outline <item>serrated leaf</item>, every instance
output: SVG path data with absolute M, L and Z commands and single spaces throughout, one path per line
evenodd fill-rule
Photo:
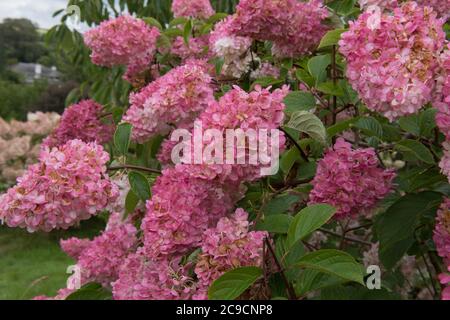
M 313 57 L 309 60 L 307 65 L 309 73 L 313 76 L 316 81 L 316 84 L 320 83 L 326 79 L 327 71 L 326 73 L 327 68 L 331 63 L 331 56 L 328 54 L 324 55 L 322 55 Z
M 145 202 L 146 200 L 150 199 L 151 195 L 150 186 L 148 181 L 146 177 L 142 174 L 138 172 L 133 171 L 129 173 L 129 180 L 131 188 L 133 191 L 139 198 L 140 199 Z
M 263 213 L 266 215 L 272 215 L 285 213 L 294 204 L 299 201 L 300 197 L 298 195 L 288 194 L 284 194 L 271 199 L 262 209 Z
M 397 143 L 395 147 L 398 151 L 403 152 L 409 153 L 415 156 L 415 158 L 428 164 L 433 164 L 435 163 L 432 152 L 420 142 L 415 140 L 407 139 L 406 139 Z
M 325 82 L 318 84 L 316 88 L 320 91 L 326 94 L 327 94 L 340 97 L 344 96 L 344 92 L 342 88 L 337 84 L 336 84 L 331 81 L 326 81 L 328 82 Z
M 307 269 L 311 269 L 336 276 L 346 280 L 357 282 L 364 285 L 363 278 L 363 269 L 361 265 L 357 263 L 351 255 L 342 251 L 331 249 L 323 249 L 305 254 L 297 263 L 297 266 Z
M 102 285 L 95 283 L 89 283 L 84 285 L 79 289 L 67 296 L 65 300 L 112 300 L 112 293 L 106 289 Z
M 295 243 L 299 240 L 303 239 L 316 230 L 325 224 L 329 221 L 336 211 L 336 209 L 329 205 L 325 204 L 315 204 L 307 207 L 301 210 L 294 218 L 289 228 L 288 233 L 288 241 L 291 245 Z
M 163 29 L 163 28 L 160 22 L 156 19 L 152 17 L 144 17 L 143 19 L 146 23 L 147 25 L 155 27 L 162 31 Z
M 426 191 L 416 194 L 409 194 L 399 199 L 382 214 L 378 217 L 375 224 L 375 228 L 380 244 L 379 256 L 384 266 L 389 269 L 395 265 L 412 245 L 414 241 L 414 231 L 420 221 L 420 218 L 426 213 L 437 209 L 442 200 L 442 195 L 435 192 Z
M 310 292 L 328 287 L 337 285 L 341 284 L 346 281 L 340 277 L 312 269 L 307 269 L 302 272 L 296 282 L 295 290 L 298 296 L 303 296 Z
M 128 151 L 131 139 L 132 125 L 129 123 L 121 123 L 117 128 L 114 137 L 114 144 L 116 148 L 120 153 L 120 154 L 124 155 L 128 153 Z
M 293 113 L 290 120 L 286 125 L 287 128 L 290 128 L 303 133 L 308 134 L 312 138 L 318 141 L 323 144 L 326 144 L 327 135 L 325 127 L 321 120 L 316 116 L 312 113 L 305 111 L 298 111 Z
M 263 230 L 272 233 L 286 234 L 293 219 L 294 218 L 286 214 L 276 214 L 274 215 L 270 215 L 259 221 L 256 225 L 256 229 L 259 230 Z
M 213 282 L 208 291 L 208 298 L 212 300 L 233 300 L 237 298 L 241 295 L 257 280 L 261 277 L 263 273 L 261 269 L 257 267 L 243 267 L 234 269 L 223 274 L 223 275 Z
M 322 38 L 318 48 L 319 49 L 330 46 L 337 45 L 341 37 L 342 33 L 346 32 L 348 30 L 346 29 L 337 29 L 329 31 Z
M 286 105 L 285 112 L 289 114 L 298 111 L 308 111 L 312 109 L 316 106 L 316 99 L 310 92 L 295 91 L 290 93 L 286 96 L 284 100 L 284 104 Z
M 127 215 L 135 211 L 137 205 L 139 202 L 139 197 L 132 191 L 134 190 L 130 190 L 127 195 L 125 201 L 125 207 L 126 213 Z
M 360 118 L 355 124 L 354 126 L 362 130 L 366 135 L 371 136 L 375 136 L 379 138 L 383 137 L 383 129 L 379 121 L 376 119 L 372 117 L 363 117 L 365 118 Z

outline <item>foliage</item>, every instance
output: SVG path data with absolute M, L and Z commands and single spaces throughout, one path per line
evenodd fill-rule
M 218 14 L 200 18 L 193 16 L 172 18 L 169 1 L 142 3 L 131 1 L 68 1 L 80 8 L 82 21 L 95 28 L 97 37 L 108 34 L 103 46 L 84 44 L 83 35 L 66 27 L 67 16 L 62 13 L 62 24 L 50 29 L 45 39 L 61 52 L 61 62 L 81 83 L 67 96 L 68 114 L 86 96 L 103 105 L 105 113 L 96 115 L 95 121 L 114 121 L 117 131 L 103 147 L 98 145 L 99 139 L 80 134 L 77 141 L 43 152 L 42 162 L 1 199 L 0 217 L 12 226 L 25 226 L 34 231 L 29 204 L 46 214 L 64 215 L 83 196 L 83 208 L 91 215 L 106 211 L 111 213 L 106 231 L 91 241 L 75 238 L 62 248 L 79 261 L 88 261 L 82 274 L 83 288 L 75 292 L 70 288 L 60 291 L 56 299 L 158 299 L 312 298 L 317 299 L 435 299 L 448 297 L 448 288 L 439 284 L 450 260 L 445 245 L 449 239 L 445 226 L 450 190 L 448 181 L 448 151 L 444 150 L 448 107 L 449 65 L 442 23 L 418 4 L 406 3 L 393 12 L 391 7 L 366 12 L 354 1 L 318 1 L 298 2 L 294 0 L 269 1 L 240 0 L 236 17 L 226 18 L 237 2 L 213 2 Z M 178 129 L 195 133 L 194 120 L 201 121 L 204 129 L 216 129 L 223 140 L 227 128 L 279 130 L 281 138 L 266 145 L 266 152 L 280 142 L 280 171 L 268 176 L 261 173 L 261 165 L 212 163 L 189 164 L 198 152 L 195 138 L 183 152 L 184 163 L 173 165 L 171 133 Z M 136 22 L 143 34 L 159 34 L 155 49 L 151 43 L 138 54 L 123 44 L 133 43 L 135 35 L 122 32 Z M 382 271 L 381 290 L 368 291 L 366 267 L 376 264 Z M 58 197 L 59 189 L 33 194 L 35 181 L 51 181 L 71 194 Z M 363 43 L 386 35 L 378 29 L 385 25 L 394 35 L 389 48 L 382 48 L 383 41 Z M 145 55 L 145 71 L 124 77 L 125 69 L 141 58 Z M 113 184 L 107 197 L 91 187 L 95 172 L 104 184 Z M 395 40 L 406 36 L 409 24 L 418 25 L 413 43 Z M 127 11 L 136 17 L 117 20 L 113 29 L 100 22 L 118 17 Z M 75 125 L 80 132 L 91 130 L 89 120 Z M 311 32 L 301 32 L 305 21 L 318 26 Z M 105 59 L 93 59 L 102 67 L 90 61 L 91 50 Z M 104 260 L 112 265 L 107 274 L 102 274 Z M 72 147 L 88 150 L 85 156 L 78 154 Z M 432 41 L 427 36 L 430 28 L 437 32 Z M 397 89 L 407 83 L 406 97 Z M 374 72 L 363 73 L 369 61 Z M 433 238 L 436 220 L 440 234 Z M 405 72 L 391 77 L 400 66 Z M 93 160 L 101 156 L 101 166 Z M 392 72 L 382 72 L 387 65 Z

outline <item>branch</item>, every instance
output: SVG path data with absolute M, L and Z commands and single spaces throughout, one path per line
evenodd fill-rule
M 346 236 L 343 237 L 342 234 L 337 233 L 324 228 L 317 229 L 324 233 L 337 237 L 341 238 L 346 241 L 353 242 L 361 244 L 368 246 L 372 246 L 372 243 L 362 240 Z
M 140 166 L 130 165 L 122 165 L 120 166 L 110 167 L 106 170 L 111 171 L 113 171 L 125 169 L 132 169 L 146 172 L 151 173 L 157 174 L 161 174 L 161 172 L 160 170 L 148 168 Z
M 302 149 L 294 137 L 293 137 L 284 129 L 280 127 L 280 129 L 289 139 L 296 147 L 299 151 L 301 156 L 305 162 L 309 162 L 309 160 L 306 154 Z
M 264 240 L 274 260 L 280 274 L 287 289 L 288 296 L 290 300 L 297 300 L 297 297 L 294 289 L 287 279 L 282 266 L 280 262 L 279 262 L 277 258 L 274 250 L 267 236 Z

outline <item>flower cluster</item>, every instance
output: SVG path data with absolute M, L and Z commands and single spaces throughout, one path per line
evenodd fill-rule
M 129 255 L 120 269 L 118 280 L 113 283 L 113 296 L 115 300 L 185 300 L 190 299 L 195 292 L 195 286 L 191 277 L 189 277 L 188 266 L 181 264 L 181 257 L 173 257 L 156 260 L 148 257 L 144 249 L 141 248 L 134 254 Z
M 38 164 L 30 166 L 24 175 L 18 179 L 18 184 L 0 197 L 0 219 L 9 226 L 26 228 L 31 232 L 38 230 L 49 231 L 58 228 L 66 229 L 106 208 L 107 204 L 115 199 L 117 195 L 117 189 L 110 181 L 106 173 L 105 165 L 109 160 L 109 154 L 104 151 L 102 147 L 94 143 L 87 144 L 79 140 L 72 140 L 65 145 L 51 150 L 45 147 L 40 155 Z
M 445 265 L 450 273 L 450 199 L 446 197 L 440 208 L 437 215 L 435 229 L 433 235 L 433 239 L 437 249 L 439 256 L 443 258 Z M 450 274 L 443 274 L 439 276 L 441 284 L 445 286 L 442 293 L 442 300 L 450 300 Z
M 252 38 L 246 37 L 236 36 L 231 29 L 234 17 L 230 16 L 224 20 L 215 25 L 215 27 L 210 36 L 209 43 L 211 49 L 216 56 L 223 59 L 222 74 L 225 76 L 239 78 L 243 74 L 249 70 L 252 59 L 255 59 L 249 51 L 252 43 Z
M 63 145 L 71 140 L 78 139 L 87 142 L 96 142 L 99 144 L 103 144 L 107 142 L 112 138 L 115 130 L 111 115 L 103 118 L 102 119 L 103 106 L 92 100 L 84 100 L 76 104 L 72 105 L 65 110 L 62 116 L 58 127 L 53 131 L 51 135 L 44 140 L 43 145 L 51 148 L 57 146 Z
M 215 225 L 217 221 L 231 211 L 235 203 L 240 197 L 239 186 L 222 186 L 216 182 L 192 177 L 184 172 L 173 168 L 164 170 L 162 175 L 157 179 L 152 191 L 152 199 L 147 202 L 147 213 L 140 228 L 144 231 L 144 242 L 148 255 L 154 257 L 176 253 L 183 254 L 200 245 L 202 239 L 202 235 L 207 228 Z
M 441 160 L 439 164 L 440 168 L 442 169 L 442 173 L 448 177 L 450 183 L 450 142 L 448 141 L 443 143 L 444 153 L 444 155 Z
M 393 9 L 397 7 L 398 5 L 398 0 L 358 0 L 360 7 L 365 9 L 370 7 L 371 6 L 377 6 L 381 8 L 382 9 Z
M 441 56 L 441 69 L 442 71 L 440 75 L 437 80 L 437 84 L 436 95 L 435 100 L 433 104 L 438 110 L 436 117 L 436 123 L 439 128 L 444 134 L 449 141 L 450 139 L 450 43 L 447 48 Z
M 295 0 L 241 0 L 237 7 L 237 11 L 232 23 L 231 28 L 236 35 L 263 41 L 273 41 L 273 54 L 282 57 L 291 57 L 304 54 L 310 52 L 315 49 L 327 29 L 323 22 L 328 16 L 328 12 L 321 0 L 311 0 L 306 2 L 302 2 Z
M 339 138 L 332 149 L 328 150 L 323 159 L 318 164 L 317 174 L 312 182 L 313 188 L 310 195 L 310 204 L 321 203 L 327 203 L 337 208 L 336 218 L 340 219 L 350 217 L 354 217 L 373 209 L 377 202 L 386 196 L 391 190 L 392 186 L 392 182 L 395 176 L 394 172 L 390 170 L 386 170 L 379 167 L 379 161 L 373 148 L 352 150 L 352 145 Z
M 138 93 L 131 95 L 130 100 L 131 106 L 123 118 L 123 121 L 131 123 L 133 126 L 132 139 L 142 143 L 154 135 L 168 133 L 173 127 L 192 122 L 208 105 L 212 101 L 214 101 L 213 89 L 211 85 L 211 78 L 205 71 L 205 67 L 203 62 L 195 60 L 191 60 L 186 64 L 171 70 L 170 72 L 154 81 L 144 88 Z
M 420 7 L 414 2 L 409 2 L 395 9 L 393 14 L 382 13 L 375 9 L 364 12 L 356 21 L 351 21 L 349 31 L 343 34 L 339 43 L 341 52 L 346 58 L 348 63 L 347 76 L 353 87 L 359 94 L 370 110 L 382 113 L 390 120 L 394 120 L 398 117 L 415 113 L 432 99 L 432 94 L 435 87 L 435 75 L 439 67 L 439 52 L 443 49 L 445 37 L 442 27 L 443 21 L 436 18 L 436 14 L 429 7 Z
M 236 86 L 227 93 L 217 102 L 212 104 L 200 115 L 198 119 L 204 130 L 211 129 L 215 129 L 223 133 L 225 138 L 227 129 L 240 129 L 245 133 L 252 131 L 256 132 L 256 140 L 260 137 L 258 129 L 267 129 L 270 134 L 270 129 L 278 129 L 284 118 L 284 110 L 285 106 L 283 100 L 289 91 L 287 85 L 270 93 L 270 88 L 266 90 L 257 85 L 254 91 L 248 93 Z M 178 169 L 189 173 L 190 175 L 204 179 L 212 180 L 217 179 L 223 182 L 237 182 L 252 181 L 261 177 L 261 168 L 264 165 L 258 161 L 256 164 L 247 163 L 243 164 L 240 163 L 241 157 L 245 159 L 250 156 L 252 151 L 246 146 L 240 146 L 236 145 L 233 152 L 234 158 L 234 164 L 228 164 L 224 162 L 223 164 L 211 163 L 212 159 L 208 158 L 209 155 L 203 154 L 203 164 L 178 165 Z M 271 155 L 271 143 L 268 142 L 265 151 L 261 148 L 257 151 L 260 153 L 266 153 L 269 158 Z M 284 150 L 284 136 L 280 132 L 279 139 L 279 144 L 280 150 Z M 227 154 L 227 150 L 223 150 L 223 154 Z M 196 152 L 191 152 L 193 156 Z
M 443 258 L 445 263 L 450 267 L 450 199 L 446 198 L 442 204 L 438 212 L 436 220 L 436 224 L 433 236 L 433 239 L 436 245 L 437 251 L 439 255 Z
M 171 53 L 181 58 L 183 62 L 189 61 L 191 59 L 201 59 L 208 58 L 209 56 L 208 43 L 209 45 L 209 35 L 204 35 L 197 37 L 188 39 L 188 43 L 186 43 L 183 37 L 176 37 L 172 45 L 171 49 Z
M 58 123 L 60 116 L 55 113 L 46 113 L 39 112 L 28 114 L 26 122 L 16 121 L 7 122 L 0 118 L 0 181 L 5 182 L 8 184 L 13 183 L 16 179 L 24 173 L 27 166 L 36 162 L 38 158 L 41 146 L 40 145 L 41 139 L 52 131 Z
M 182 17 L 191 18 L 206 19 L 215 14 L 215 12 L 211 5 L 210 0 L 173 0 L 172 5 L 172 11 L 175 17 Z
M 97 27 L 85 33 L 84 38 L 85 43 L 92 51 L 91 57 L 93 62 L 98 65 L 109 67 L 120 65 L 124 65 L 128 67 L 127 73 L 125 78 L 131 80 L 140 73 L 146 70 L 151 62 L 156 51 L 156 41 L 160 34 L 159 30 L 155 27 L 148 26 L 143 20 L 137 19 L 127 15 L 122 16 L 103 22 Z
M 415 2 L 422 6 L 427 6 L 432 8 L 437 13 L 439 17 L 441 17 L 446 21 L 450 16 L 450 0 L 415 0 Z M 359 0 L 360 7 L 365 9 L 371 6 L 377 6 L 384 10 L 392 10 L 400 6 L 403 2 L 410 1 L 408 0 Z
M 246 266 L 260 266 L 262 262 L 263 241 L 267 234 L 266 232 L 255 231 L 249 232 L 248 214 L 242 209 L 237 209 L 234 215 L 229 218 L 227 217 L 221 219 L 215 228 L 207 230 L 204 234 L 202 246 L 202 252 L 194 269 L 198 279 L 197 291 L 194 299 L 207 299 L 207 291 L 212 282 L 221 276 L 225 271 L 239 267 Z
M 128 255 L 136 250 L 137 245 L 136 228 L 130 223 L 120 221 L 120 214 L 113 213 L 105 231 L 100 235 L 91 241 L 83 239 L 72 238 L 61 242 L 62 248 L 71 256 L 77 259 L 77 265 L 81 271 L 81 283 L 96 282 L 103 284 L 105 286 L 110 286 L 111 282 L 117 280 L 120 267 Z

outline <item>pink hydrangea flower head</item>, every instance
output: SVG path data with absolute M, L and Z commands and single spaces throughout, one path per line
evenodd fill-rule
M 203 61 L 193 60 L 189 60 L 186 64 L 171 70 L 165 75 L 154 81 L 137 93 L 130 96 L 130 100 L 131 106 L 123 118 L 123 121 L 133 124 L 132 139 L 141 143 L 158 134 L 167 134 L 172 128 L 177 127 L 185 123 L 192 123 L 199 113 L 205 109 L 211 101 L 214 101 L 213 89 L 211 85 L 211 78 L 206 72 L 206 66 Z
M 347 76 L 352 86 L 359 94 L 370 110 L 378 112 L 382 114 L 392 121 L 399 117 L 415 113 L 432 99 L 432 93 L 435 87 L 435 75 L 439 65 L 439 52 L 444 48 L 445 34 L 442 29 L 443 21 L 438 19 L 432 9 L 418 6 L 415 2 L 408 2 L 394 10 L 393 14 L 383 13 L 375 7 L 361 14 L 356 21 L 351 21 L 349 30 L 343 34 L 339 43 L 341 52 L 347 60 Z
M 104 151 L 103 147 L 94 143 L 86 143 L 79 140 L 71 140 L 61 147 L 50 149 L 45 147 L 40 155 L 38 164 L 30 166 L 24 175 L 18 179 L 18 184 L 12 188 L 0 197 L 0 219 L 5 222 L 8 226 L 26 228 L 31 232 L 38 230 L 49 232 L 54 229 L 66 229 L 88 218 L 107 207 L 108 203 L 116 199 L 118 192 L 117 187 L 111 183 L 106 172 L 106 164 L 109 160 L 109 154 Z
M 223 58 L 222 75 L 230 77 L 240 78 L 244 73 L 250 70 L 250 64 L 252 61 L 252 56 L 249 50 L 252 43 L 252 39 L 248 37 L 236 36 L 231 28 L 233 22 L 234 16 L 228 16 L 227 18 L 215 25 L 214 29 L 211 33 L 209 41 L 209 46 L 216 57 Z
M 442 300 L 450 301 L 450 274 L 440 274 L 439 276 L 439 280 L 440 282 L 444 287 L 442 291 Z
M 209 39 L 209 35 L 203 35 L 198 37 L 192 38 L 194 37 L 190 37 L 187 45 L 183 37 L 176 37 L 172 45 L 171 49 L 171 53 L 181 58 L 185 62 L 191 59 L 202 59 L 209 58 L 210 54 L 208 47 Z
M 211 5 L 210 0 L 173 0 L 172 5 L 172 11 L 175 18 L 180 17 L 206 19 L 215 14 L 215 12 Z
M 362 9 L 366 9 L 372 6 L 377 6 L 384 10 L 384 9 L 389 10 L 391 10 L 397 7 L 398 7 L 398 0 L 358 0 L 359 4 Z
M 437 249 L 438 254 L 443 258 L 445 263 L 450 266 L 450 199 L 446 198 L 439 209 L 437 214 L 436 223 L 433 235 L 433 239 Z
M 223 186 L 215 181 L 195 178 L 174 168 L 163 170 L 162 175 L 158 177 L 152 189 L 152 199 L 147 202 L 147 213 L 142 222 L 141 228 L 144 234 L 144 245 L 148 256 L 153 257 L 165 256 L 176 253 L 183 254 L 200 245 L 203 232 L 232 210 L 234 204 L 241 196 L 238 184 Z
M 44 146 L 53 147 L 63 145 L 70 140 L 78 139 L 87 142 L 96 142 L 99 144 L 103 144 L 109 141 L 113 136 L 115 129 L 111 117 L 102 118 L 103 106 L 92 100 L 84 100 L 67 108 L 64 112 L 58 126 L 53 132 L 43 143 Z
M 235 18 L 233 20 L 232 29 L 236 35 L 247 37 L 263 41 L 270 41 L 274 42 L 273 51 L 274 54 L 281 57 L 291 57 L 308 53 L 316 48 L 327 28 L 323 22 L 328 16 L 328 12 L 321 0 L 311 0 L 306 2 L 302 2 L 295 0 L 241 0 L 238 5 Z
M 448 141 L 446 142 L 444 142 L 443 147 L 444 151 L 444 155 L 441 160 L 439 164 L 442 173 L 448 177 L 450 183 L 450 142 Z
M 442 18 L 446 21 L 450 18 L 450 0 L 415 0 L 417 3 L 423 6 L 427 6 L 433 8 L 433 9 L 438 15 L 438 16 Z
M 99 26 L 85 33 L 84 38 L 85 43 L 92 51 L 91 57 L 93 63 L 101 66 L 110 67 L 120 65 L 124 65 L 128 67 L 127 73 L 125 78 L 130 80 L 137 74 L 148 69 L 156 51 L 156 41 L 160 34 L 159 30 L 155 27 L 148 26 L 143 20 L 132 17 L 128 15 L 124 15 L 117 18 L 102 22 Z
M 225 217 L 218 222 L 216 227 L 209 229 L 204 233 L 202 247 L 202 252 L 199 257 L 195 269 L 198 280 L 198 290 L 193 299 L 207 299 L 207 291 L 212 282 L 221 276 L 224 272 L 238 267 L 247 266 L 260 266 L 262 262 L 263 252 L 263 244 L 264 238 L 268 236 L 266 232 L 254 231 L 249 231 L 248 214 L 242 209 L 237 209 L 235 213 L 229 218 Z
M 383 169 L 379 167 L 379 161 L 373 148 L 361 149 L 352 150 L 352 145 L 339 138 L 333 148 L 327 151 L 323 159 L 319 161 L 316 176 L 312 182 L 313 188 L 310 194 L 310 204 L 325 203 L 334 206 L 337 210 L 335 217 L 338 219 L 349 217 L 355 217 L 369 211 L 374 208 L 377 202 L 385 197 L 392 190 L 392 184 L 395 174 L 392 170 Z
M 438 111 L 436 115 L 436 123 L 439 128 L 444 134 L 449 141 L 450 139 L 450 43 L 446 49 L 441 56 L 441 73 L 438 77 L 434 103 L 433 104 L 437 109 Z
M 106 286 L 110 286 L 113 281 L 117 280 L 120 267 L 128 255 L 136 250 L 137 244 L 137 239 L 136 235 L 137 231 L 133 224 L 126 222 L 120 222 L 120 215 L 114 212 L 111 217 L 106 230 L 100 235 L 93 239 L 90 243 L 79 255 L 77 264 L 81 269 L 82 279 L 82 283 L 93 282 L 101 283 Z
M 188 266 L 184 266 L 180 263 L 181 257 L 169 257 L 155 260 L 147 256 L 144 249 L 140 248 L 135 254 L 130 254 L 124 262 L 119 272 L 119 276 L 117 281 L 113 283 L 113 296 L 115 300 L 186 300 L 191 299 L 196 289 L 193 279 L 189 275 L 188 270 Z
M 70 237 L 72 238 L 65 239 L 61 239 L 60 242 L 60 246 L 63 251 L 70 257 L 76 260 L 78 260 L 82 252 L 91 244 L 91 240 L 87 239 L 81 239 L 74 237 Z
M 272 154 L 272 130 L 278 130 L 284 119 L 284 111 L 285 106 L 283 101 L 290 89 L 286 86 L 271 92 L 270 88 L 264 89 L 259 86 L 249 93 L 236 86 L 228 92 L 218 102 L 212 103 L 200 116 L 197 122 L 201 125 L 203 132 L 215 129 L 225 145 L 228 130 L 240 129 L 243 134 L 249 135 L 253 132 L 254 140 L 251 146 L 258 149 L 259 154 L 265 153 L 269 158 Z M 202 164 L 197 164 L 195 160 L 195 140 L 191 149 L 192 159 L 188 165 L 178 164 L 177 169 L 197 178 L 235 183 L 254 180 L 261 177 L 261 169 L 269 166 L 258 160 L 251 164 L 250 156 L 254 150 L 250 148 L 248 141 L 243 145 L 234 144 L 234 149 L 232 154 L 226 145 L 223 151 L 223 158 L 229 153 L 234 157 L 232 165 L 224 159 L 219 163 L 214 159 L 217 155 L 207 152 L 205 147 L 215 143 L 221 143 L 215 139 L 211 141 L 204 140 Z M 282 132 L 276 131 L 279 136 L 278 147 L 280 154 L 285 147 L 285 138 Z M 258 138 L 266 142 L 265 149 L 258 143 Z M 267 129 L 266 135 L 259 129 Z

